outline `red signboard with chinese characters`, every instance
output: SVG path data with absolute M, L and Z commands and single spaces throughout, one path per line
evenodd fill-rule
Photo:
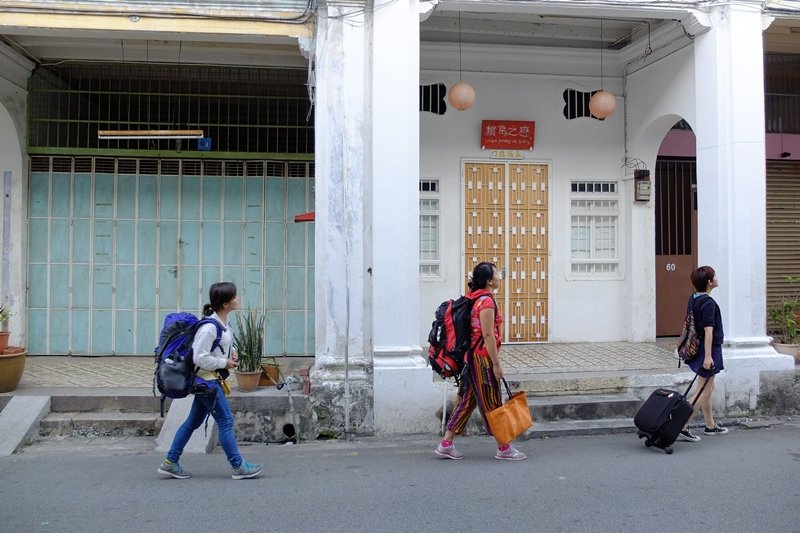
M 505 149 L 528 150 L 533 149 L 534 143 L 534 139 L 535 121 L 489 120 L 483 120 L 481 131 L 481 149 Z

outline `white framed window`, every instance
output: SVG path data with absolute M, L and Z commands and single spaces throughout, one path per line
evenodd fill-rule
M 438 179 L 421 179 L 419 186 L 420 195 L 419 252 L 419 273 L 422 278 L 439 278 L 441 274 L 441 243 L 440 239 L 441 231 L 441 216 L 440 211 L 441 197 Z
M 616 181 L 572 181 L 571 186 L 571 234 L 570 277 L 610 278 L 618 279 L 621 274 L 619 243 L 619 187 Z

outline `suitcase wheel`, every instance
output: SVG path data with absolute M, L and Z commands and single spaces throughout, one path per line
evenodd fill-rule
M 649 440 L 651 439 L 646 439 L 644 444 L 645 444 L 646 447 L 650 447 L 654 444 Z
M 673 453 L 673 449 L 672 446 L 666 446 L 664 450 L 667 455 L 671 455 Z

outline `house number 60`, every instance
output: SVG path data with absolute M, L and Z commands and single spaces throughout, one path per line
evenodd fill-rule
M 675 271 L 676 269 L 676 265 L 673 263 L 667 263 L 666 266 L 666 270 L 669 271 Z

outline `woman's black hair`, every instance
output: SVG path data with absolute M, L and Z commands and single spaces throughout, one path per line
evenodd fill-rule
M 214 312 L 220 310 L 224 304 L 234 299 L 237 294 L 237 289 L 235 284 L 231 282 L 219 282 L 211 285 L 209 292 L 209 297 L 210 303 L 206 303 L 203 308 L 203 316 L 209 316 Z
M 485 289 L 488 282 L 493 278 L 496 267 L 493 263 L 485 262 L 480 262 L 474 269 L 472 273 L 472 277 L 468 284 L 471 291 Z

